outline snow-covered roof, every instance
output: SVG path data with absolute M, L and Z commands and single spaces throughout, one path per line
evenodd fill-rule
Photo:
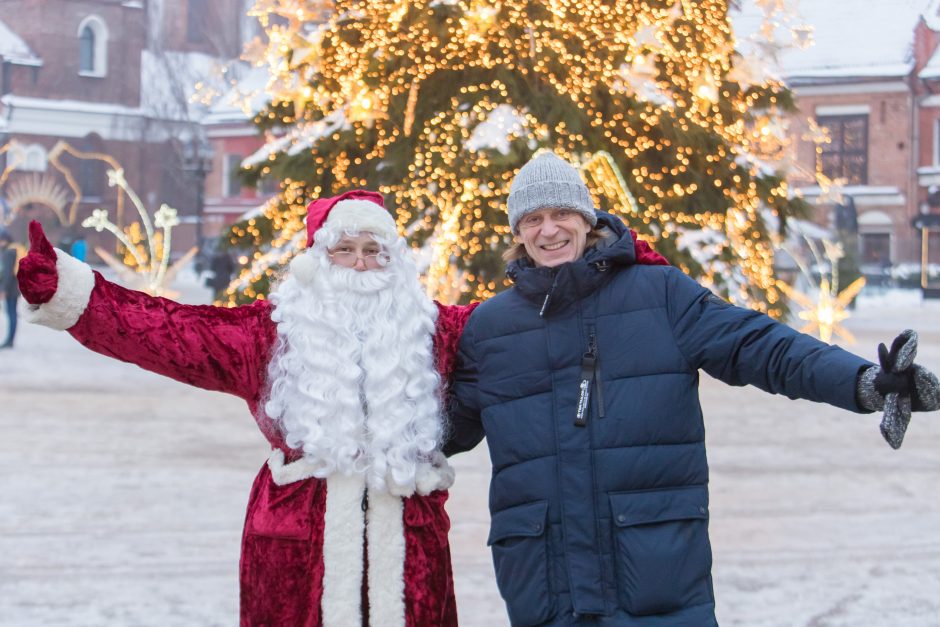
M 922 79 L 935 79 L 940 78 L 940 48 L 938 48 L 918 75 Z
M 805 49 L 793 47 L 782 50 L 779 56 L 781 74 L 787 79 L 842 77 L 900 77 L 909 74 L 914 65 L 913 52 L 914 30 L 923 13 L 929 13 L 932 6 L 936 12 L 937 0 L 805 0 L 797 5 L 800 21 L 811 27 L 813 44 Z M 749 37 L 758 37 L 764 13 L 754 0 L 745 0 L 733 16 L 736 38 L 746 44 Z M 940 22 L 940 17 L 933 15 L 933 21 Z
M 923 17 L 927 26 L 934 31 L 940 31 L 940 0 L 930 0 L 927 7 L 923 13 Z
M 33 52 L 23 39 L 9 28 L 1 19 L 0 21 L 0 56 L 6 61 L 16 64 L 38 66 L 42 66 L 42 60 L 36 55 Z

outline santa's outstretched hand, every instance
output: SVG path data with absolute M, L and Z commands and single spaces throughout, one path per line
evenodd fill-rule
M 29 225 L 29 236 L 30 246 L 28 254 L 20 261 L 17 277 L 21 293 L 26 301 L 32 305 L 39 305 L 49 302 L 57 290 L 58 284 L 58 274 L 56 266 L 57 254 L 45 235 L 40 223 L 34 220 Z

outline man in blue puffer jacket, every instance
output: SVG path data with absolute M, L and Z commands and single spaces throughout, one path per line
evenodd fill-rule
M 486 435 L 493 467 L 490 495 L 492 549 L 498 585 L 513 625 L 678 626 L 716 626 L 708 533 L 708 469 L 698 388 L 699 369 L 731 385 L 753 384 L 769 392 L 826 403 L 857 412 L 880 410 L 887 404 L 885 436 L 901 437 L 911 410 L 940 409 L 937 377 L 912 362 L 917 335 L 904 333 L 882 357 L 881 366 L 797 332 L 757 312 L 732 306 L 672 267 L 638 264 L 632 234 L 617 217 L 596 211 L 576 169 L 548 152 L 524 165 L 514 180 L 509 198 L 509 223 L 519 242 L 506 271 L 515 286 L 477 307 L 462 335 L 447 454 L 470 450 Z

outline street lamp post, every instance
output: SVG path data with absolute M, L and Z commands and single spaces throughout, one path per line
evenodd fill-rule
M 183 145 L 183 168 L 195 178 L 196 182 L 196 239 L 198 266 L 202 266 L 204 262 L 204 213 L 205 183 L 207 175 L 212 171 L 212 162 L 214 154 L 211 146 L 202 136 L 195 136 L 191 142 Z

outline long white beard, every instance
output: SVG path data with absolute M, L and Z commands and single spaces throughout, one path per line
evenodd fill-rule
M 317 246 L 303 254 L 312 256 L 316 265 L 306 284 L 292 273 L 271 293 L 278 340 L 268 371 L 270 391 L 264 410 L 280 426 L 289 447 L 303 450 L 305 461 L 313 466 L 313 475 L 323 479 L 335 473 L 364 475 L 370 488 L 403 496 L 414 493 L 418 464 L 427 464 L 439 446 L 442 431 L 439 396 L 439 376 L 434 365 L 432 345 L 437 309 L 421 288 L 415 268 L 403 249 L 395 251 L 391 263 L 383 270 L 360 272 L 331 264 L 321 247 Z

